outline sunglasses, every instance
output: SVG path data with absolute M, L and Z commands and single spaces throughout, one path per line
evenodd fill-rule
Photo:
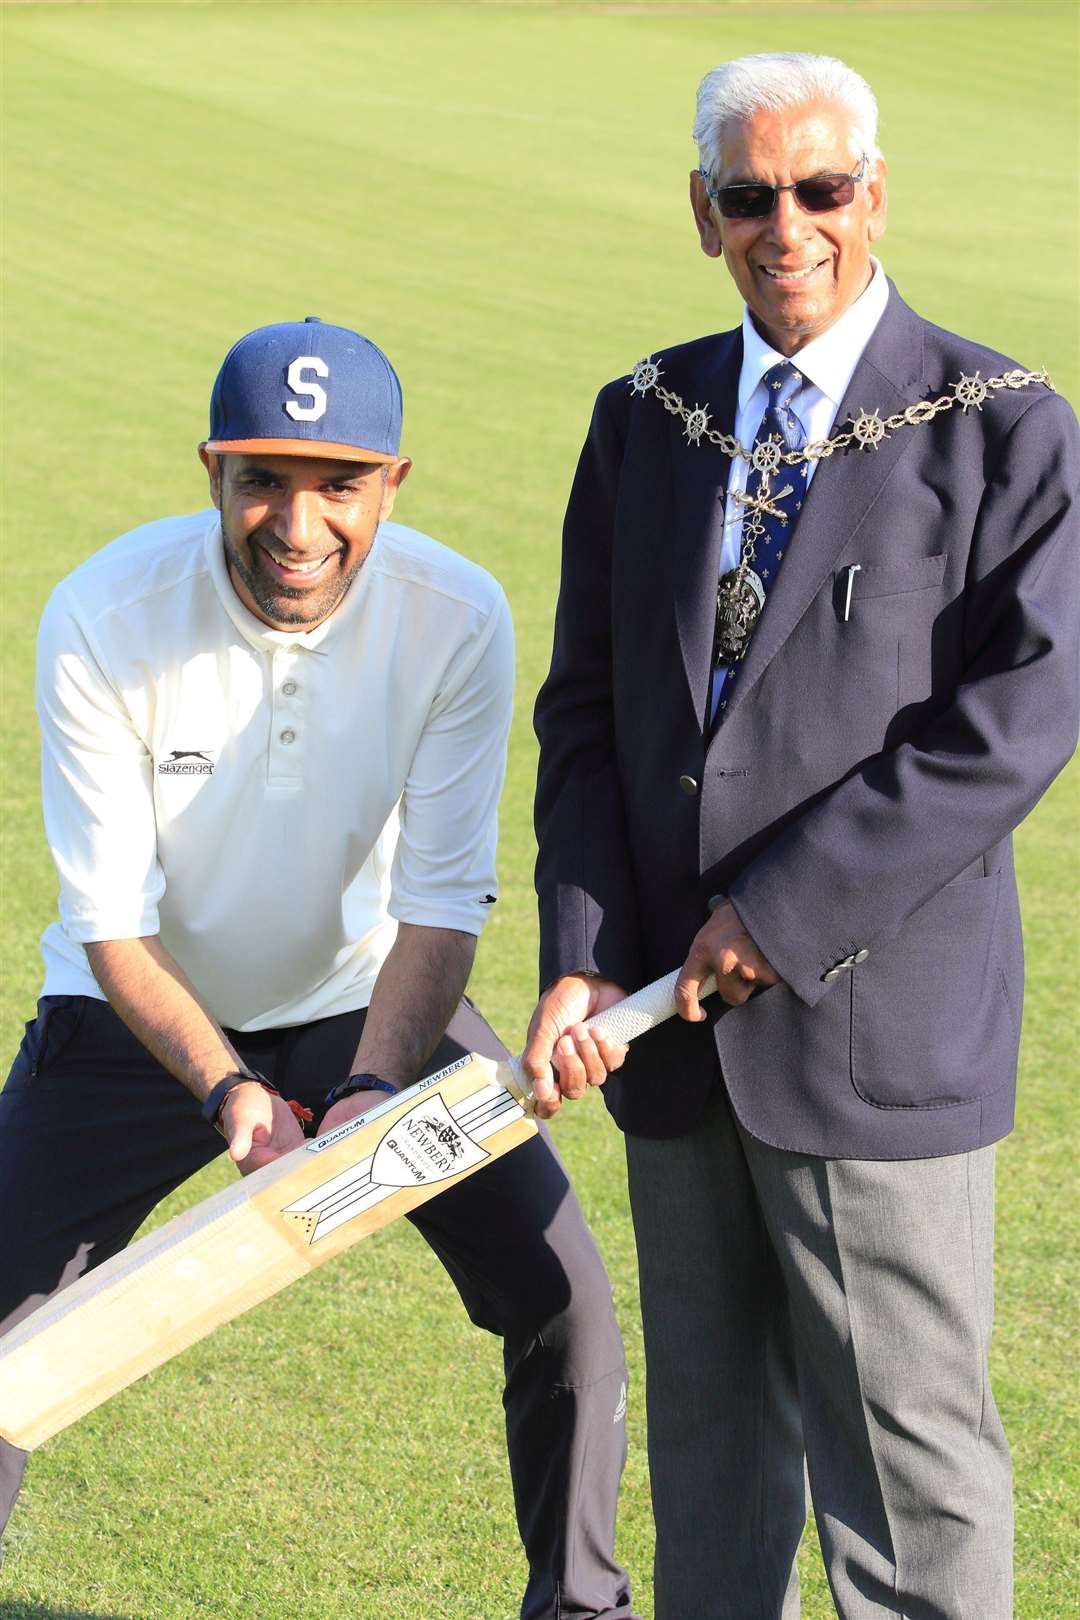
M 713 188 L 705 169 L 700 170 L 709 197 L 724 218 L 733 220 L 764 219 L 771 215 L 780 192 L 792 191 L 800 208 L 807 213 L 828 212 L 848 205 L 853 201 L 856 183 L 863 179 L 867 166 L 865 154 L 856 172 L 816 175 L 788 185 L 776 186 L 755 182 L 737 184 Z

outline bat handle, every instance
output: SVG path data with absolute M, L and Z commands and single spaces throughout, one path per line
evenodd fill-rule
M 645 986 L 588 1020 L 587 1028 L 611 1040 L 626 1043 L 672 1017 L 675 1012 L 674 990 L 681 970 L 677 970 Z M 710 974 L 703 982 L 699 992 L 703 998 L 716 990 L 715 978 Z
M 626 1043 L 672 1017 L 676 1011 L 674 993 L 680 970 L 676 970 L 641 988 L 587 1021 L 587 1027 L 613 1041 Z M 530 1084 L 521 1067 L 520 1058 L 512 1058 L 511 1065 L 514 1077 L 527 1094 L 530 1090 Z M 702 998 L 716 990 L 715 978 L 710 974 L 703 982 L 699 993 Z

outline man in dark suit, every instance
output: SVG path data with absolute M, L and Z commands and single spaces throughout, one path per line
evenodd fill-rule
M 537 704 L 541 996 L 526 1057 L 547 1114 L 617 1069 L 604 1094 L 625 1135 L 645 1323 L 658 1620 L 788 1620 L 799 1612 L 794 1556 L 805 1518 L 803 1454 L 832 1592 L 844 1620 L 1005 1620 L 1011 1613 L 1011 1488 L 1008 1450 L 986 1377 L 992 1306 L 993 1146 L 1012 1126 L 1023 962 L 1010 836 L 1070 755 L 1077 736 L 1077 421 L 1040 375 L 925 322 L 905 305 L 869 250 L 886 223 L 886 169 L 875 144 L 876 104 L 863 80 L 830 58 L 747 57 L 710 73 L 699 92 L 692 202 L 703 251 L 726 261 L 747 306 L 741 328 L 665 351 L 601 391 L 569 503 L 552 667 Z M 590 1040 L 583 1019 L 681 960 L 677 1019 L 625 1050 Z M 720 995 L 698 1005 L 710 970 Z

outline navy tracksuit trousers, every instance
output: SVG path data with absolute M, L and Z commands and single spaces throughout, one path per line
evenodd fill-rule
M 529 1569 L 521 1620 L 632 1620 L 628 1579 L 613 1557 L 616 1498 L 625 1455 L 625 1362 L 606 1272 L 546 1130 L 538 1136 L 433 1199 L 408 1217 L 448 1271 L 473 1322 L 503 1339 L 507 1442 L 518 1523 Z M 155 1061 L 105 1002 L 81 996 L 45 998 L 27 1031 L 0 1100 L 0 1334 L 65 1285 L 124 1247 L 159 1200 L 224 1150 L 223 1137 L 206 1125 L 192 1096 Z M 249 1034 L 228 1032 L 242 1059 L 321 1117 L 326 1091 L 349 1072 L 366 1014 L 360 1010 L 297 1027 Z M 425 1072 L 431 1073 L 471 1049 L 501 1059 L 507 1052 L 471 1003 L 463 1001 Z M 26 1454 L 0 1440 L 0 1530 L 19 1491 Z

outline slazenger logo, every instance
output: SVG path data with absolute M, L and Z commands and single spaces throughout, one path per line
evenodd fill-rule
M 207 752 L 200 750 L 173 750 L 168 759 L 158 761 L 158 774 L 169 775 L 192 775 L 209 776 L 214 773 L 214 765 Z

